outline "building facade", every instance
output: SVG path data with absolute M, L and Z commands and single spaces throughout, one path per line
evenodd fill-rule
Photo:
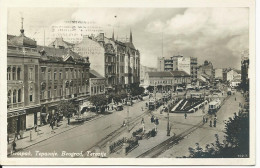
M 241 72 L 239 70 L 231 69 L 227 72 L 227 81 L 231 82 L 235 77 L 236 79 L 236 77 L 241 75 Z
M 241 86 L 244 91 L 249 91 L 249 75 L 248 77 L 249 69 L 249 50 L 244 50 L 246 51 L 243 51 L 241 59 Z
M 95 70 L 90 70 L 89 85 L 89 90 L 90 96 L 94 95 L 105 94 L 106 80 L 106 78 L 97 73 Z
M 156 87 L 160 90 L 164 90 L 168 91 L 168 90 L 172 89 L 175 91 L 178 86 L 186 86 L 186 85 L 191 83 L 191 80 L 190 75 L 183 71 L 164 71 L 158 72 L 158 71 L 156 72 L 147 72 L 145 76 L 144 82 L 144 86 L 145 85 L 149 87 L 150 86 Z
M 7 42 L 7 120 L 8 124 L 7 128 L 9 134 L 22 131 L 38 123 L 39 123 L 40 113 L 40 102 L 39 73 L 39 61 L 40 55 L 37 50 L 37 42 L 25 36 L 23 26 L 20 31 L 22 33 L 18 36 L 9 36 Z
M 223 81 L 223 69 L 221 68 L 216 68 L 215 71 L 215 79 L 219 79 Z
M 90 64 L 88 58 L 82 57 L 76 53 L 69 49 L 63 49 L 41 46 L 36 46 L 41 56 L 39 60 L 40 66 L 40 92 L 41 114 L 41 123 L 47 123 L 49 118 L 51 118 L 57 110 L 57 106 L 61 100 L 68 100 L 72 101 L 76 104 L 86 99 L 89 95 L 89 68 Z
M 197 63 L 197 58 L 193 57 L 184 57 L 180 55 L 175 55 L 177 56 L 171 56 L 173 57 L 166 59 L 168 58 L 159 58 L 158 61 L 158 65 L 157 67 L 158 71 L 175 71 L 177 70 L 184 71 L 190 75 L 191 77 L 192 82 L 196 83 L 197 77 L 198 66 Z
M 203 76 L 210 79 L 208 80 L 211 82 L 215 81 L 214 80 L 215 76 L 213 65 L 211 62 L 206 60 L 205 62 L 204 60 L 204 64 L 199 66 L 198 69 L 198 74 L 199 76 Z
M 90 95 L 88 94 L 89 76 L 89 63 L 88 59 L 80 56 L 69 49 L 61 49 L 54 46 L 52 47 L 38 46 L 36 41 L 25 36 L 23 26 L 23 19 L 22 22 L 22 27 L 20 31 L 22 33 L 18 36 L 8 35 L 7 38 L 7 108 L 8 134 L 12 134 L 16 132 L 21 132 L 27 129 L 30 129 L 36 125 L 45 124 L 49 115 L 50 116 L 57 111 L 56 106 L 62 100 L 71 100 L 75 102 L 80 101 Z

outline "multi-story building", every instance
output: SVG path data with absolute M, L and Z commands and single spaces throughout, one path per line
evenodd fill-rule
M 227 73 L 227 81 L 231 82 L 236 76 L 240 76 L 241 74 L 242 73 L 238 70 L 234 69 L 230 69 Z
M 117 92 L 129 86 L 140 83 L 140 55 L 139 50 L 136 49 L 133 43 L 132 33 L 130 30 L 130 39 L 126 42 L 122 42 L 114 39 L 114 33 L 112 38 L 108 38 L 104 36 L 104 33 L 101 33 L 95 37 L 93 36 L 87 37 L 89 36 L 84 36 L 81 42 L 74 45 L 74 51 L 85 57 L 89 57 L 91 61 L 91 68 L 96 71 L 107 79 L 106 91 L 113 91 Z
M 31 128 L 35 125 L 38 125 L 46 122 L 47 115 L 51 116 L 60 100 L 72 100 L 75 102 L 81 101 L 88 96 L 89 68 L 90 63 L 89 63 L 88 59 L 80 56 L 69 49 L 61 49 L 53 47 L 38 46 L 36 41 L 25 36 L 23 26 L 22 27 L 19 36 L 7 35 L 7 65 L 7 102 L 8 134 Z
M 183 71 L 158 71 L 156 72 L 147 72 L 145 76 L 144 83 L 144 85 L 149 86 L 155 86 L 159 89 L 157 90 L 165 90 L 167 91 L 173 88 L 174 92 L 178 86 L 186 86 L 186 85 L 191 83 L 190 75 Z
M 204 61 L 204 64 L 199 66 L 198 69 L 198 76 L 202 76 L 201 75 L 207 78 L 209 78 L 209 81 L 212 82 L 213 82 L 214 78 L 215 74 L 214 76 L 214 71 L 213 64 L 209 61 L 205 60 L 207 61 Z
M 248 74 L 249 70 L 248 72 L 249 68 L 249 50 L 244 50 L 246 51 L 243 51 L 241 59 L 241 86 L 244 91 L 249 91 L 249 79 Z
M 195 83 L 197 79 L 197 69 L 198 71 L 197 64 L 197 58 L 193 57 L 184 57 L 180 55 L 176 55 L 178 56 L 172 56 L 171 58 L 167 59 L 163 57 L 158 59 L 158 65 L 157 67 L 158 71 L 173 71 L 177 70 L 184 71 L 190 75 L 191 75 L 191 81 Z
M 140 86 L 145 88 L 146 86 L 145 87 L 144 82 L 145 74 L 148 72 L 156 72 L 157 70 L 157 68 L 154 68 L 146 66 L 141 65 L 140 72 Z
M 102 76 L 94 70 L 90 70 L 89 85 L 89 90 L 90 96 L 94 95 L 105 94 L 106 80 L 106 78 Z
M 64 49 L 66 48 L 73 49 L 75 44 L 70 43 L 66 41 L 64 41 L 62 37 L 58 38 L 57 38 L 47 46 L 50 47 Z
M 89 96 L 89 68 L 90 64 L 88 58 L 82 57 L 78 54 L 74 52 L 69 49 L 63 49 L 41 46 L 36 46 L 41 56 L 39 60 L 40 66 L 40 101 L 42 108 L 41 112 L 42 116 L 42 121 L 43 123 L 47 121 L 47 117 L 49 114 L 50 118 L 56 111 L 58 103 L 62 100 L 71 100 L 76 104 L 85 99 Z
M 198 74 L 198 65 L 197 58 L 195 57 L 190 57 L 190 71 L 191 79 L 192 83 L 196 83 L 197 82 Z
M 215 79 L 219 79 L 223 81 L 223 69 L 221 68 L 216 68 L 215 71 Z
M 37 50 L 37 42 L 25 36 L 22 21 L 22 27 L 20 31 L 21 32 L 19 36 L 8 36 L 7 47 L 7 118 L 8 124 L 7 128 L 9 134 L 30 128 L 39 122 L 40 114 L 40 105 L 39 70 L 39 61 L 40 55 Z

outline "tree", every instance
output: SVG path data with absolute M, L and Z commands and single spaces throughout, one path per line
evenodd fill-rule
M 190 155 L 188 156 L 191 158 L 230 158 L 245 157 L 249 157 L 249 117 L 247 113 L 241 113 L 238 115 L 235 113 L 234 117 L 229 119 L 225 126 L 225 136 L 223 142 L 221 143 L 217 134 L 215 135 L 216 139 L 215 143 L 207 144 L 204 150 L 197 142 L 195 148 L 189 148 Z
M 65 100 L 61 100 L 58 104 L 57 106 L 58 112 L 63 114 L 63 116 L 65 116 L 68 120 L 68 125 L 69 123 L 70 117 L 71 117 L 73 112 L 75 111 L 75 107 L 73 103 L 71 101 Z
M 99 107 L 103 109 L 103 108 L 102 107 L 106 105 L 107 105 L 107 99 L 105 95 L 92 95 L 91 97 L 90 95 L 89 101 L 95 106 L 97 107 L 95 108 Z M 105 110 L 101 110 L 103 111 Z

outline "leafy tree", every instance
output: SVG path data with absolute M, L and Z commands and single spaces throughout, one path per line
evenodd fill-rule
M 61 100 L 57 106 L 57 108 L 58 112 L 63 114 L 63 116 L 64 116 L 68 119 L 68 123 L 69 125 L 69 120 L 72 115 L 72 114 L 75 110 L 75 106 L 74 105 L 71 101 L 65 100 Z
M 102 110 L 103 112 L 104 110 L 103 106 L 104 107 L 106 104 L 107 106 L 107 99 L 105 95 L 92 95 L 91 97 L 90 95 L 89 101 L 95 106 L 97 107 L 95 108 L 100 107 Z
M 197 142 L 195 148 L 189 148 L 189 153 L 191 154 L 187 157 L 194 158 L 228 158 L 245 157 L 249 157 L 249 117 L 247 113 L 241 113 L 238 115 L 235 114 L 233 118 L 229 118 L 229 122 L 226 122 L 225 129 L 225 136 L 223 142 L 221 143 L 217 134 L 215 135 L 216 139 L 215 143 L 207 144 L 204 150 Z

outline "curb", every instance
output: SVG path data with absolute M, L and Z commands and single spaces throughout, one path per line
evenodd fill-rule
M 23 148 L 18 150 L 15 152 L 13 153 L 19 152 L 17 151 L 21 151 L 32 146 L 40 143 L 56 136 L 68 131 L 83 125 L 86 123 L 93 121 L 100 118 L 104 117 L 104 115 L 99 117 L 93 118 L 93 119 L 83 123 L 84 124 L 78 125 L 77 125 L 61 132 L 56 134 L 54 134 L 54 135 L 39 141 L 34 143 L 34 144 L 29 145 Z M 9 156 L 12 154 L 10 153 L 8 154 L 6 155 Z

